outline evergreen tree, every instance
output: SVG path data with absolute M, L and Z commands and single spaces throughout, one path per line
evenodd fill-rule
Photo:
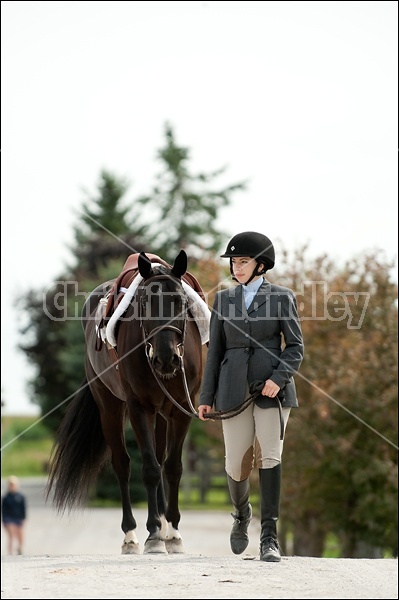
M 111 260 L 120 260 L 122 267 L 128 255 L 145 249 L 143 228 L 138 225 L 139 219 L 135 211 L 137 205 L 133 204 L 127 207 L 121 206 L 129 186 L 125 179 L 117 178 L 104 169 L 100 175 L 100 180 L 98 186 L 98 193 L 97 197 L 92 197 L 85 191 L 88 198 L 82 205 L 82 209 L 78 215 L 79 220 L 74 229 L 75 242 L 71 250 L 76 263 L 71 270 L 76 274 L 90 274 L 98 277 L 99 269 L 106 266 Z M 118 269 L 113 276 L 118 274 Z
M 181 248 L 194 251 L 189 256 L 191 264 L 198 248 L 209 251 L 219 247 L 221 236 L 214 223 L 220 207 L 228 204 L 233 191 L 244 189 L 244 183 L 232 185 L 218 191 L 200 190 L 192 191 L 190 186 L 200 181 L 204 186 L 223 170 L 207 175 L 190 176 L 187 165 L 189 150 L 176 145 L 172 128 L 166 125 L 166 146 L 158 152 L 165 166 L 159 186 L 154 187 L 153 194 L 126 204 L 127 181 L 103 170 L 100 175 L 97 192 L 93 197 L 87 192 L 74 231 L 75 240 L 71 248 L 72 262 L 58 278 L 57 282 L 43 295 L 41 290 L 31 290 L 18 302 L 27 316 L 28 324 L 20 331 L 29 341 L 20 343 L 20 348 L 36 368 L 36 374 L 30 384 L 32 402 L 39 405 L 51 429 L 55 429 L 66 409 L 67 400 L 79 386 L 83 376 L 84 354 L 84 342 L 80 314 L 85 298 L 99 284 L 117 276 L 129 255 L 143 250 L 157 254 L 170 263 Z M 146 225 L 142 212 L 144 203 L 149 210 L 150 220 Z M 161 218 L 154 216 L 160 208 Z
M 32 401 L 41 407 L 42 417 L 46 415 L 45 424 L 52 430 L 57 429 L 70 399 L 79 387 L 84 375 L 84 339 L 80 316 L 83 304 L 88 295 L 99 283 L 114 278 L 120 271 L 128 255 L 143 249 L 139 236 L 131 230 L 127 210 L 119 206 L 127 189 L 125 181 L 103 171 L 100 176 L 97 196 L 84 203 L 79 223 L 75 228 L 74 262 L 45 293 L 41 290 L 30 290 L 19 302 L 28 319 L 28 325 L 20 332 L 30 341 L 19 344 L 20 349 L 25 352 L 31 362 L 36 368 L 36 373 L 30 384 Z
M 144 236 L 148 247 L 157 248 L 160 256 L 170 263 L 181 249 L 185 249 L 188 255 L 195 258 L 200 258 L 206 253 L 219 250 L 222 242 L 229 235 L 216 228 L 217 217 L 221 208 L 229 205 L 233 192 L 245 190 L 246 186 L 244 181 L 224 187 L 211 189 L 209 185 L 226 171 L 225 167 L 210 173 L 191 174 L 188 168 L 190 154 L 188 148 L 177 145 L 172 127 L 166 123 L 165 128 L 165 146 L 158 151 L 157 157 L 163 166 L 151 193 L 136 199 L 140 204 L 149 208 L 153 217 L 150 223 L 145 225 L 141 232 Z

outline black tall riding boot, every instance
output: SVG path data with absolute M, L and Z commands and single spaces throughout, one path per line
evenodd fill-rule
M 277 536 L 277 522 L 279 515 L 280 492 L 281 484 L 281 463 L 273 468 L 267 469 L 259 469 L 260 490 L 261 500 L 261 525 L 260 548 L 260 560 L 268 562 L 277 562 L 281 561 L 281 556 Z
M 230 537 L 230 541 L 231 549 L 234 554 L 240 554 L 247 548 L 249 541 L 248 532 L 248 528 L 252 515 L 252 509 L 249 500 L 249 479 L 237 482 L 227 475 L 228 486 L 232 503 L 235 509 L 235 514 L 232 513 L 234 521 Z

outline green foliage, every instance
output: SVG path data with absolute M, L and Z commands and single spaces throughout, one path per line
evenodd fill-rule
M 57 429 L 60 417 L 64 414 L 62 410 L 62 404 L 67 395 L 68 386 L 69 382 L 63 375 L 60 365 L 60 353 L 64 349 L 65 343 L 62 337 L 63 325 L 65 321 L 63 307 L 56 302 L 54 298 L 62 298 L 64 294 L 64 285 L 61 281 L 54 284 L 47 292 L 44 298 L 42 290 L 30 290 L 27 295 L 17 300 L 17 304 L 28 316 L 28 323 L 21 331 L 23 342 L 19 347 L 25 353 L 29 360 L 36 368 L 37 374 L 30 382 L 30 390 L 32 403 L 39 405 L 43 416 L 47 414 L 46 425 L 51 429 Z
M 39 421 L 33 417 L 2 417 L 2 477 L 7 477 L 14 475 L 21 477 L 43 476 L 46 472 L 49 457 L 53 441 L 52 436 L 43 422 Z
M 2 417 L 2 445 L 8 444 L 10 440 L 23 436 L 25 441 L 36 441 L 48 437 L 51 433 L 46 426 L 45 423 L 35 417 Z
M 205 508 L 215 510 L 231 510 L 231 501 L 229 495 L 226 478 L 225 474 L 211 477 L 208 483 L 209 485 L 204 496 L 203 491 L 203 483 L 201 475 L 190 475 L 187 471 L 183 475 L 179 496 L 180 509 L 185 510 L 196 510 Z M 251 501 L 256 499 L 251 497 Z
M 290 522 L 301 548 L 297 547 L 294 553 L 309 556 L 316 555 L 330 531 L 334 531 L 340 543 L 341 556 L 350 557 L 382 555 L 386 549 L 394 555 L 397 551 L 398 508 L 397 503 L 397 286 L 390 281 L 391 264 L 374 253 L 353 259 L 341 271 L 333 267 L 325 257 L 312 264 L 303 250 L 296 255 L 296 262 L 277 280 L 299 291 L 297 298 L 301 311 L 305 348 L 305 359 L 296 380 L 300 409 L 292 411 L 284 447 L 284 467 L 282 509 L 283 518 Z M 309 285 L 302 288 L 295 284 L 302 281 L 319 282 L 319 286 Z

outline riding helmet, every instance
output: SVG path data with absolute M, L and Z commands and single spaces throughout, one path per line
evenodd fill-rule
M 264 263 L 267 271 L 273 268 L 275 264 L 275 252 L 273 244 L 268 237 L 260 233 L 249 231 L 237 234 L 228 242 L 225 253 L 220 257 L 227 258 L 247 256 L 256 259 L 258 263 Z

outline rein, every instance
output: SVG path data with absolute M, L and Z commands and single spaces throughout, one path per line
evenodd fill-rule
M 159 378 L 154 368 L 151 360 L 147 351 L 147 345 L 145 350 L 148 362 L 152 372 L 159 386 L 162 390 L 168 397 L 174 405 L 178 407 L 183 413 L 191 417 L 200 418 L 192 403 L 190 398 L 184 366 L 182 356 L 179 357 L 180 369 L 182 373 L 182 377 L 186 399 L 192 412 L 188 411 L 177 402 L 169 392 Z

